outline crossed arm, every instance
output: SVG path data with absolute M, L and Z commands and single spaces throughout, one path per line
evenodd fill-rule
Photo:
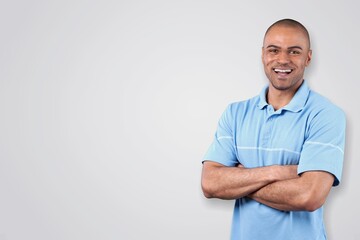
M 244 197 L 248 197 L 273 208 L 286 211 L 294 211 L 298 210 L 313 211 L 321 207 L 324 203 L 331 189 L 334 180 L 334 176 L 328 172 L 320 171 L 312 171 L 303 173 L 299 176 L 297 173 L 297 165 L 287 165 L 283 166 L 277 165 L 247 169 L 240 165 L 237 167 L 228 167 L 218 163 L 210 161 L 205 161 L 203 165 L 202 180 L 202 187 L 204 194 L 207 198 L 236 199 Z

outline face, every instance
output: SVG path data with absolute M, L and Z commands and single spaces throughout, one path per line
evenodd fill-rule
M 270 82 L 269 87 L 281 91 L 291 91 L 295 92 L 302 82 L 305 69 L 309 64 L 311 59 L 311 52 L 308 40 L 305 33 L 301 29 L 292 27 L 282 26 L 274 26 L 269 30 L 264 39 L 264 43 L 262 51 L 262 57 L 265 73 Z

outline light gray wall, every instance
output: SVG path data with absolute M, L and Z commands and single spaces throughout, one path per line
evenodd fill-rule
M 325 219 L 330 239 L 360 240 L 359 216 L 359 148 L 355 146 L 359 141 L 359 126 L 360 118 L 358 105 L 360 40 L 359 27 L 360 17 L 355 1 L 272 1 L 222 1 L 189 0 L 177 1 L 146 0 L 124 1 L 13 0 L 0 3 L 0 236 L 0 240 L 137 239 L 227 239 L 229 235 L 233 201 L 205 200 L 200 189 L 201 160 L 211 141 L 218 119 L 228 103 L 249 98 L 259 93 L 266 81 L 260 61 L 262 38 L 267 27 L 276 20 L 287 17 L 297 19 L 307 26 L 312 36 L 314 59 L 306 77 L 313 89 L 329 98 L 346 112 L 348 121 L 346 154 L 342 184 L 332 192 L 326 205 Z

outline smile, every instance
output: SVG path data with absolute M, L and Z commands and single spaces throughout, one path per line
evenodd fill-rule
M 290 69 L 282 69 L 274 68 L 273 71 L 277 73 L 284 73 L 288 74 L 292 72 L 294 70 Z

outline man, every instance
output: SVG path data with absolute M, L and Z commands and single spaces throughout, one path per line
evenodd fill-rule
M 323 97 L 310 89 L 303 77 L 305 69 L 310 63 L 312 55 L 308 30 L 300 23 L 291 19 L 283 19 L 272 24 L 265 33 L 262 51 L 262 60 L 269 83 L 258 96 L 245 101 L 230 104 L 220 119 L 213 143 L 204 157 L 202 179 L 203 194 L 208 198 L 235 199 L 231 239 L 235 240 L 323 240 L 327 238 L 323 222 L 323 205 L 332 186 L 338 185 L 341 178 L 344 150 L 345 128 L 345 117 L 342 111 Z

